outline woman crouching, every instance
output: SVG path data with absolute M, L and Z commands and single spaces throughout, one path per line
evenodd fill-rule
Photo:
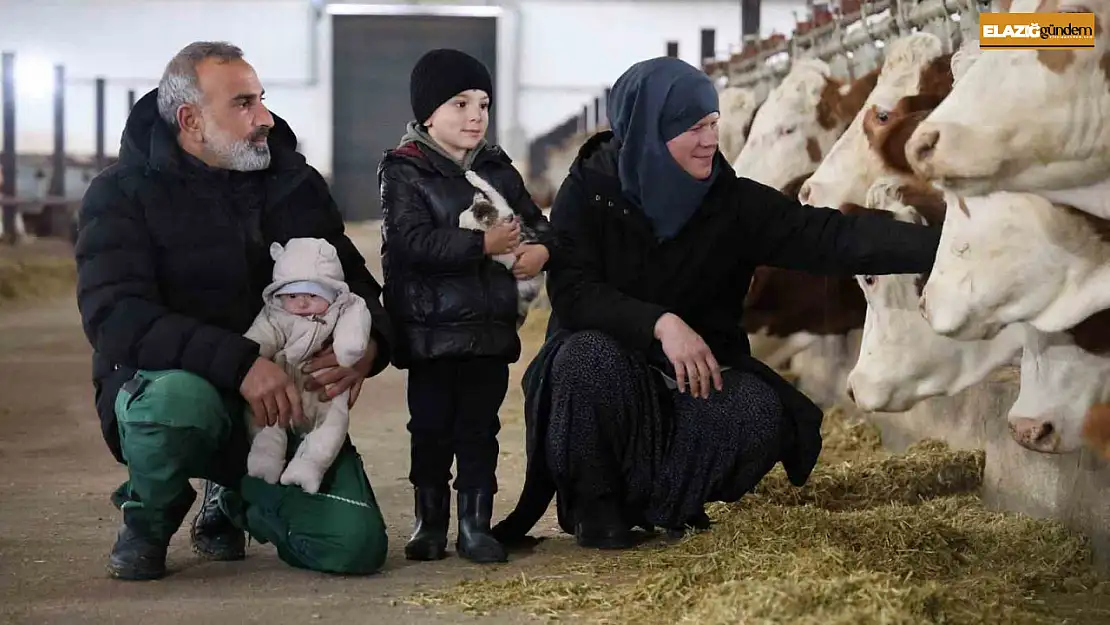
M 612 131 L 598 133 L 583 145 L 555 199 L 550 219 L 560 238 L 559 261 L 547 274 L 552 312 L 547 341 L 525 374 L 528 470 L 518 508 L 494 529 L 505 542 L 524 537 L 557 493 L 559 525 L 585 547 L 620 548 L 634 545 L 634 526 L 681 530 L 707 527 L 706 502 L 739 500 L 780 460 L 794 485 L 805 484 L 821 449 L 821 409 L 770 369 L 751 357 L 740 314 L 755 266 L 766 265 L 829 274 L 921 273 L 931 268 L 940 235 L 935 230 L 870 215 L 845 215 L 835 210 L 804 205 L 770 187 L 737 176 L 717 148 L 718 93 L 706 74 L 676 58 L 659 58 L 635 64 L 615 82 L 607 102 Z

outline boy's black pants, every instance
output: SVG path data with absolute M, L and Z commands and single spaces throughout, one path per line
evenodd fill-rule
M 407 395 L 410 417 L 407 428 L 411 436 L 410 483 L 419 488 L 445 486 L 451 478 L 450 468 L 453 459 L 457 459 L 457 477 L 453 483 L 456 490 L 485 490 L 492 493 L 498 489 L 495 474 L 499 449 L 497 437 L 500 427 L 498 412 L 507 392 L 509 372 L 508 365 L 503 359 L 471 358 L 467 359 L 442 359 L 412 364 L 409 370 Z

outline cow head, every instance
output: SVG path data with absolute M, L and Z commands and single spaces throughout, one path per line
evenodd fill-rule
M 720 110 L 721 114 L 719 126 L 720 135 L 719 148 L 721 152 L 730 162 L 738 156 L 746 140 L 746 134 L 758 105 L 755 92 L 751 89 L 738 87 L 727 87 L 720 91 Z
M 848 397 L 864 411 L 901 412 L 930 397 L 955 394 L 982 380 L 999 366 L 1013 359 L 1021 348 L 1023 335 L 1019 326 L 1008 329 L 992 340 L 980 341 L 957 341 L 934 333 L 918 310 L 918 300 L 925 276 L 907 274 L 878 276 L 856 276 L 867 302 L 867 307 L 858 361 L 847 377 Z M 880 179 L 868 190 L 867 205 L 873 210 L 888 211 L 898 220 L 939 228 L 944 218 L 945 208 L 943 194 L 924 184 L 900 176 Z M 846 212 L 859 212 L 860 207 L 848 206 Z
M 1008 415 L 1011 434 L 1019 444 L 1031 450 L 1046 453 L 1069 453 L 1079 450 L 1083 443 L 1085 422 L 1092 407 L 1110 401 L 1110 310 L 1093 315 L 1068 332 L 1043 333 L 1028 325 L 1021 365 L 1019 394 Z
M 1110 0 L 1014 0 L 1011 13 L 1094 12 L 1096 48 L 1087 50 L 989 50 L 979 53 L 949 97 L 917 128 L 906 147 L 906 158 L 918 173 L 962 194 L 977 195 L 996 190 L 1025 191 L 1082 187 L 1102 181 L 1110 168 L 1110 41 L 1104 28 L 1110 16 Z
M 831 78 L 829 66 L 818 59 L 804 59 L 796 62 L 780 84 L 771 92 L 755 114 L 743 148 L 733 165 L 737 174 L 780 189 L 796 177 L 812 172 L 854 116 L 875 83 L 873 74 L 862 78 L 847 86 Z
M 837 208 L 844 204 L 863 204 L 869 188 L 879 177 L 910 169 L 904 158 L 904 146 L 915 125 L 945 98 L 952 86 L 951 55 L 944 54 L 941 39 L 929 33 L 920 32 L 907 35 L 891 43 L 875 87 L 849 127 L 835 143 L 826 157 L 802 189 L 798 199 L 804 203 Z M 899 155 L 896 159 L 884 158 L 884 154 Z M 886 146 L 883 150 L 875 149 L 880 143 Z
M 1035 194 L 999 192 L 984 196 L 954 199 L 949 205 L 957 208 L 947 212 L 932 273 L 923 291 L 921 309 L 936 332 L 957 338 L 971 339 L 987 337 L 1005 324 L 1026 321 L 1041 331 L 1056 332 L 1072 327 L 1092 314 L 1110 305 L 1110 223 Z

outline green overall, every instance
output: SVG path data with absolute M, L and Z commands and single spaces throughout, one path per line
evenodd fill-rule
M 318 494 L 305 493 L 298 485 L 273 485 L 244 474 L 249 446 L 245 402 L 238 396 L 224 396 L 205 379 L 183 370 L 141 371 L 120 390 L 115 405 L 123 453 L 130 478 L 113 493 L 113 503 L 123 511 L 127 524 L 154 539 L 167 542 L 180 526 L 197 495 L 188 479 L 204 478 L 230 488 L 220 505 L 236 524 L 261 543 L 274 543 L 280 559 L 293 566 L 317 571 L 346 574 L 369 574 L 381 569 L 387 553 L 385 525 L 361 459 L 349 438 L 324 478 Z M 289 455 L 294 453 L 299 440 L 290 434 Z

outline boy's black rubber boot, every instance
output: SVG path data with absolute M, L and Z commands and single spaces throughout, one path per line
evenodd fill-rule
M 415 526 L 414 531 L 404 550 L 406 558 L 410 560 L 428 561 L 446 558 L 447 536 L 450 515 L 449 510 L 450 501 L 448 488 L 445 486 L 437 488 L 416 488 L 414 493 L 415 505 Z

